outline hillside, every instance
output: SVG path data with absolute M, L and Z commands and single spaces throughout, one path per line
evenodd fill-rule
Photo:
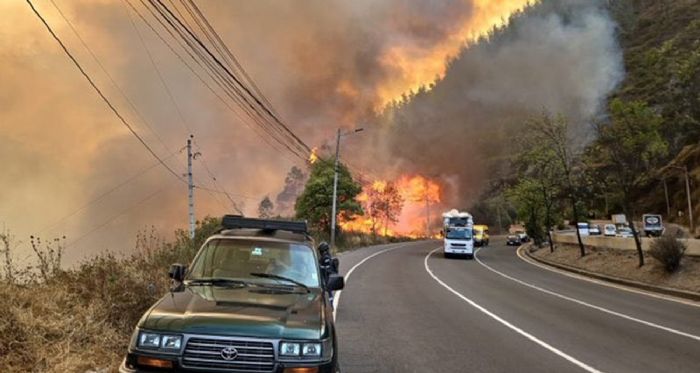
M 626 76 L 614 95 L 627 100 L 640 100 L 648 103 L 663 118 L 663 134 L 669 144 L 669 157 L 662 161 L 662 165 L 687 166 L 691 173 L 695 186 L 700 178 L 700 95 L 700 1 L 694 0 L 655 1 L 647 0 L 621 0 L 611 2 L 611 12 L 620 26 L 620 43 L 623 49 Z M 677 210 L 686 211 L 687 204 L 683 177 L 676 172 L 668 172 L 667 180 L 673 220 L 687 225 L 686 216 L 678 219 Z M 643 208 L 666 213 L 666 206 L 661 181 L 656 184 L 649 185 L 641 199 Z M 693 186 L 692 200 L 700 202 L 700 190 Z M 695 203 L 694 216 L 700 216 L 700 204 Z

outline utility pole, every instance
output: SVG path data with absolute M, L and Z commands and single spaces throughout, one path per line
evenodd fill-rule
M 693 211 L 692 206 L 690 186 L 689 177 L 689 172 L 687 166 L 684 166 L 683 168 L 685 175 L 685 179 L 687 199 L 688 209 L 689 222 L 690 234 L 694 239 L 695 234 L 694 230 Z
M 350 132 L 342 133 L 339 127 L 337 131 L 336 146 L 336 151 L 334 167 L 334 175 L 332 203 L 331 226 L 331 247 L 335 247 L 336 226 L 337 210 L 337 192 L 339 159 L 340 143 L 341 136 L 345 136 L 363 131 L 363 128 L 357 128 Z
M 331 230 L 331 248 L 335 247 L 336 220 L 337 212 L 337 195 L 338 173 L 339 153 L 340 147 L 340 143 L 341 131 L 339 127 L 337 131 L 336 146 L 336 150 L 334 166 L 334 176 L 332 202 Z
M 690 187 L 689 172 L 687 166 L 679 167 L 681 166 L 669 166 L 669 168 L 680 170 L 684 172 L 687 201 L 688 214 L 690 234 L 694 237 L 694 228 L 693 212 Z
M 424 195 L 425 199 L 426 217 L 426 238 L 430 238 L 430 212 L 429 187 L 427 178 L 424 178 L 424 189 L 425 187 Z
M 191 240 L 194 240 L 195 234 L 195 223 L 194 200 L 194 189 L 192 167 L 193 154 L 192 151 L 192 141 L 193 135 L 189 135 L 191 136 L 187 139 L 187 153 L 188 163 L 187 161 L 188 169 L 187 175 L 188 179 L 188 194 L 189 216 L 189 236 Z
M 665 176 L 663 179 L 663 182 L 665 197 L 667 212 L 666 219 L 670 219 L 671 212 L 670 208 L 670 204 L 668 192 L 667 182 Z

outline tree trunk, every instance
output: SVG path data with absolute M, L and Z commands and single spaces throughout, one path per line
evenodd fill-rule
M 586 255 L 585 251 L 585 247 L 584 247 L 578 226 L 578 211 L 576 205 L 576 200 L 573 196 L 572 198 L 571 196 L 572 210 L 574 216 L 574 220 L 576 225 L 574 226 L 580 250 L 580 254 L 582 258 Z
M 644 257 L 640 238 L 634 223 L 634 214 L 632 213 L 632 209 L 630 206 L 629 199 L 626 192 L 624 197 L 626 201 L 625 204 L 625 214 L 629 217 L 630 221 L 630 226 L 635 242 L 637 252 L 639 261 L 639 267 L 642 267 L 644 264 Z
M 639 267 L 642 267 L 644 264 L 644 259 L 642 247 L 640 238 L 635 227 L 634 221 L 632 220 L 631 219 L 630 226 L 631 230 L 634 237 L 636 247 L 639 259 Z
M 550 252 L 553 253 L 554 249 L 552 237 L 551 232 L 551 224 L 550 209 L 548 206 L 546 209 L 545 223 L 546 227 L 545 227 L 549 244 L 550 248 Z
M 552 238 L 551 233 L 551 209 L 552 205 L 551 200 L 546 197 L 548 197 L 546 189 L 543 188 L 543 199 L 545 202 L 545 227 L 548 240 L 550 248 L 550 252 L 553 253 L 554 247 Z

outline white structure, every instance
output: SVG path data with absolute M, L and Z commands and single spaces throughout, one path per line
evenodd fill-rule
M 446 257 L 453 255 L 463 255 L 473 259 L 474 252 L 473 224 L 473 218 L 468 212 L 461 212 L 454 209 L 442 214 L 443 218 L 444 249 L 444 253 Z

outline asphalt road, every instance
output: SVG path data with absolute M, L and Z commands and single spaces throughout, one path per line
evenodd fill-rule
M 339 298 L 336 319 L 338 331 L 341 367 L 344 373 L 363 372 L 700 372 L 700 305 L 676 302 L 594 283 L 547 270 L 520 259 L 514 247 L 506 247 L 503 238 L 492 238 L 491 246 L 480 250 L 476 260 L 444 259 L 439 241 L 426 241 L 367 248 L 341 256 L 341 273 L 352 271 Z

